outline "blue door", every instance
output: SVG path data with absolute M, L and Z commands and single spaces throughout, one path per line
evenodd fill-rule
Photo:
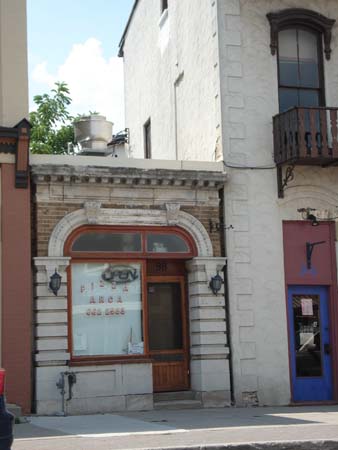
M 328 289 L 322 286 L 289 286 L 288 293 L 288 306 L 290 341 L 291 366 L 293 390 L 293 401 L 321 401 L 332 400 L 333 396 L 332 375 L 329 324 Z

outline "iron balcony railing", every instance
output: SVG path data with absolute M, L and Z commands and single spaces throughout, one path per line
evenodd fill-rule
M 338 108 L 313 107 L 309 108 L 303 107 L 296 107 L 285 112 L 276 115 L 273 119 L 274 147 L 274 158 L 277 165 L 287 164 L 294 165 L 319 165 L 323 166 L 338 162 L 338 126 L 337 122 L 338 112 Z

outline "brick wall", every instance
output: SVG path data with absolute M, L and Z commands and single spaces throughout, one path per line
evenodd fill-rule
M 42 202 L 35 205 L 36 226 L 34 227 L 35 237 L 35 256 L 48 256 L 48 245 L 50 236 L 54 228 L 61 219 L 66 215 L 81 208 L 83 206 L 76 203 L 62 203 Z M 209 232 L 209 222 L 210 218 L 214 223 L 219 223 L 219 208 L 211 206 L 185 206 L 180 209 L 190 214 L 198 219 L 205 227 L 210 237 L 213 246 L 214 256 L 221 256 L 221 237 L 219 231 Z M 108 208 L 121 208 L 121 205 L 105 203 L 101 207 Z M 159 209 L 159 207 L 141 205 L 143 206 L 137 206 L 137 209 Z

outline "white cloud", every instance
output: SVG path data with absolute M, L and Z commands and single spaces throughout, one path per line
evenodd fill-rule
M 45 86 L 41 86 L 41 93 L 46 92 L 46 86 L 51 89 L 56 81 L 62 81 L 66 82 L 70 90 L 70 94 L 72 101 L 70 112 L 74 115 L 86 113 L 90 111 L 96 111 L 106 116 L 108 120 L 114 121 L 114 133 L 120 131 L 124 126 L 123 85 L 123 63 L 121 58 L 111 56 L 108 60 L 104 58 L 101 42 L 94 38 L 90 38 L 82 44 L 74 44 L 68 56 L 63 64 L 59 66 L 55 73 L 49 73 L 47 66 L 47 62 L 43 62 L 35 66 L 31 75 L 34 82 Z

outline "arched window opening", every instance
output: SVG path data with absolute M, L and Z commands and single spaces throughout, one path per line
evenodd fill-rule
M 322 55 L 320 45 L 321 35 L 310 30 L 299 28 L 293 28 L 280 31 L 278 35 L 278 64 L 279 86 L 279 101 L 280 111 L 282 112 L 296 106 L 303 107 L 312 107 L 325 106 Z
M 314 107 L 325 106 L 323 55 L 323 46 L 327 61 L 331 56 L 332 27 L 336 21 L 311 10 L 296 8 L 291 8 L 274 13 L 266 14 L 270 23 L 271 39 L 270 47 L 272 55 L 278 55 L 279 100 L 280 112 L 285 111 L 293 107 Z
M 72 363 L 76 365 L 111 360 L 131 360 L 149 358 L 163 357 L 163 351 L 167 351 L 183 372 L 188 355 L 185 323 L 185 261 L 197 255 L 196 245 L 190 235 L 185 231 L 177 227 L 83 226 L 74 231 L 67 240 L 63 251 L 72 257 L 68 275 L 70 280 L 68 296 L 71 319 L 69 332 Z
M 321 34 L 322 38 L 320 44 L 322 49 L 324 42 L 324 50 L 327 60 L 330 60 L 331 52 L 332 28 L 336 21 L 314 11 L 300 8 L 290 8 L 278 12 L 266 14 L 270 24 L 270 31 L 271 43 L 270 41 L 271 54 L 274 55 L 277 53 L 278 43 L 278 33 L 282 30 L 288 28 L 304 27 Z
M 158 258 L 161 253 L 166 255 L 166 257 L 183 258 L 188 258 L 197 254 L 196 247 L 190 236 L 184 231 L 174 227 L 169 227 L 164 231 L 154 227 L 143 228 L 141 227 L 129 230 L 122 227 L 106 228 L 108 227 L 82 227 L 74 232 L 68 239 L 65 246 L 65 253 L 77 258 L 84 258 L 88 256 L 101 258 L 118 256 L 122 258 L 127 258 L 131 256 L 136 257 Z

